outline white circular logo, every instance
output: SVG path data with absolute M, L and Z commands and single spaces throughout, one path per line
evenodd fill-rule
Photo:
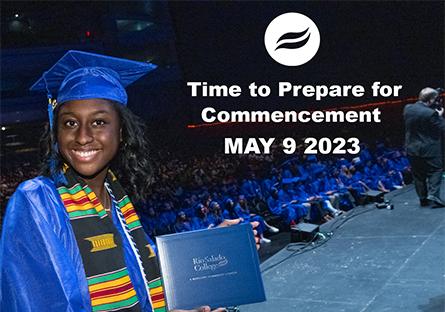
M 290 12 L 278 16 L 269 24 L 266 30 L 264 38 L 265 46 L 270 56 L 279 63 L 286 66 L 298 66 L 304 64 L 313 58 L 317 52 L 320 44 L 320 33 L 315 23 L 309 18 L 301 13 Z

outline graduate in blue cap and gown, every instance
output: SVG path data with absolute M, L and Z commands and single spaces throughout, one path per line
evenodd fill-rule
M 148 151 L 141 122 L 126 109 L 127 95 L 124 88 L 155 68 L 152 64 L 133 61 L 78 51 L 69 51 L 32 86 L 31 90 L 42 90 L 48 93 L 49 101 L 48 109 L 50 126 L 44 140 L 47 144 L 46 159 L 43 175 L 22 183 L 8 202 L 0 245 L 0 311 L 19 311 L 166 311 L 162 282 L 153 245 L 145 234 L 130 198 L 140 199 L 147 190 L 152 174 L 147 158 Z M 200 307 L 197 311 L 209 311 L 210 307 Z M 57 91 L 57 99 L 51 96 Z
M 192 230 L 196 230 L 207 229 L 215 227 L 215 223 L 214 225 L 209 217 L 210 212 L 208 208 L 208 207 L 203 204 L 199 203 L 195 208 L 195 217 L 193 217 L 191 222 L 192 226 Z
M 174 229 L 176 233 L 192 231 L 192 226 L 184 211 L 179 211 L 177 215 L 177 220 L 174 226 Z
M 244 195 L 240 194 L 238 197 L 238 200 L 234 207 L 234 211 L 237 219 L 242 220 L 242 223 L 253 222 L 257 222 L 258 226 L 256 230 L 260 239 L 260 243 L 269 243 L 272 241 L 264 236 L 264 232 L 267 230 L 272 233 L 276 233 L 279 232 L 279 229 L 270 225 L 266 222 L 262 216 L 251 213 L 246 199 Z
M 267 200 L 268 207 L 272 214 L 280 216 L 288 226 L 295 223 L 299 223 L 306 215 L 307 213 L 303 205 L 297 203 L 292 201 L 288 202 L 284 202 L 280 199 L 279 194 L 279 190 L 276 188 L 271 188 L 270 195 Z

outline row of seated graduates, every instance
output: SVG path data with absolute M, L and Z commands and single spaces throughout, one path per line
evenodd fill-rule
M 410 168 L 404 149 L 390 149 L 381 144 L 373 153 L 364 145 L 359 155 L 349 160 L 345 158 L 329 158 L 322 161 L 313 155 L 290 158 L 277 165 L 267 159 L 263 162 L 268 166 L 266 173 L 260 172 L 260 179 L 253 170 L 240 170 L 246 172 L 245 177 L 241 179 L 224 176 L 219 183 L 212 182 L 212 186 L 208 187 L 204 184 L 197 188 L 186 190 L 180 187 L 170 196 L 151 197 L 148 201 L 138 204 L 141 220 L 147 233 L 151 236 L 209 228 L 233 223 L 258 221 L 260 235 L 270 229 L 269 223 L 286 230 L 290 225 L 301 222 L 322 223 L 334 218 L 343 212 L 363 203 L 367 191 L 372 190 L 387 192 L 403 187 L 410 176 Z M 194 168 L 194 172 L 199 172 L 201 168 Z M 224 158 L 218 157 L 219 163 Z

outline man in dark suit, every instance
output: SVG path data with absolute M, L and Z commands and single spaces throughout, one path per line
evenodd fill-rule
M 404 109 L 404 114 L 406 135 L 405 139 L 406 147 L 412 170 L 416 191 L 420 200 L 421 206 L 427 206 L 431 204 L 433 208 L 444 207 L 445 203 L 440 198 L 439 194 L 443 168 L 443 159 L 444 147 L 442 138 L 445 131 L 445 121 L 443 117 L 444 109 L 432 105 L 439 100 L 440 95 L 437 90 L 430 88 L 425 88 L 420 92 L 418 101 L 413 104 L 406 105 Z

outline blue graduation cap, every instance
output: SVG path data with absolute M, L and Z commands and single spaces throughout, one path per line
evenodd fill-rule
M 311 155 L 307 156 L 307 161 L 310 162 L 316 162 L 317 160 L 316 156 L 314 155 Z
M 291 182 L 292 178 L 283 178 L 282 180 L 282 184 L 291 184 L 292 182 L 292 180 Z
M 347 159 L 343 158 L 337 160 L 337 165 L 340 166 L 344 166 L 342 165 L 349 166 L 350 164 L 350 163 Z
M 283 178 L 282 180 L 282 184 L 287 184 L 296 183 L 300 181 L 300 178 L 298 177 L 293 177 L 291 178 Z
M 39 80 L 31 86 L 30 91 L 46 91 L 49 101 L 48 110 L 51 129 L 53 118 L 53 111 L 58 103 L 60 104 L 72 100 L 80 100 L 96 98 L 106 99 L 117 102 L 123 105 L 127 105 L 127 94 L 124 87 L 126 87 L 150 71 L 156 68 L 154 64 L 135 61 L 80 51 L 70 50 L 54 65 L 47 71 L 43 73 Z M 57 101 L 53 100 L 53 93 L 57 92 Z

